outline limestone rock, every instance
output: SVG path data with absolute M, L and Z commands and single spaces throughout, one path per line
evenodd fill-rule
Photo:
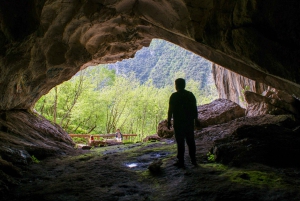
M 81 147 L 83 151 L 84 150 L 89 150 L 93 147 L 91 146 L 85 146 L 87 145 Z
M 157 173 L 160 172 L 160 168 L 162 164 L 163 164 L 162 159 L 157 159 L 153 161 L 148 167 L 149 171 L 153 173 Z
M 130 0 L 108 1 L 75 1 L 63 2 L 59 0 L 29 1 L 21 4 L 18 0 L 0 1 L 0 19 L 1 23 L 0 32 L 0 110 L 23 109 L 30 109 L 40 97 L 48 92 L 53 87 L 69 79 L 81 69 L 91 65 L 114 62 L 124 59 L 133 57 L 136 52 L 144 46 L 148 46 L 152 38 L 161 38 L 185 48 L 243 76 L 300 97 L 299 59 L 299 27 L 298 0 L 292 0 L 287 4 L 271 1 L 231 1 L 225 4 L 221 1 L 216 2 L 209 0 L 198 1 L 194 0 L 188 1 L 176 0 L 170 1 L 134 1 Z
M 27 110 L 15 110 L 9 111 L 1 112 L 0 124 L 2 129 L 0 132 L 0 154 L 3 159 L 14 164 L 18 164 L 25 165 L 31 162 L 31 156 L 33 155 L 40 160 L 46 157 L 51 156 L 58 154 L 64 154 L 72 152 L 75 144 L 66 132 L 56 124 L 53 124 L 41 116 L 36 113 L 25 111 Z
M 266 124 L 264 125 L 253 125 L 255 126 L 246 125 L 238 128 L 229 137 L 215 141 L 212 151 L 214 153 L 216 161 L 231 165 L 238 166 L 254 162 L 273 166 L 286 167 L 299 167 L 300 163 L 294 156 L 300 155 L 300 150 L 299 146 L 300 140 L 300 135 L 291 129 L 272 124 Z
M 106 139 L 105 141 L 105 145 L 110 146 L 118 145 L 122 145 L 123 143 L 124 142 L 119 142 L 115 139 Z
M 255 162 L 271 165 L 281 165 L 277 163 L 285 162 L 281 166 L 294 166 L 299 165 L 299 161 L 294 159 L 293 153 L 300 150 L 299 146 L 297 145 L 299 137 L 299 128 L 300 122 L 291 115 L 262 115 L 260 116 L 242 117 L 223 124 L 215 125 L 211 126 L 195 131 L 195 138 L 197 143 L 197 147 L 201 147 L 205 154 L 204 156 L 207 161 L 206 153 L 210 152 L 214 154 L 216 161 L 231 165 L 237 166 Z M 280 153 L 282 149 L 286 155 Z M 292 142 L 294 138 L 296 142 Z M 271 156 L 267 158 L 269 153 Z
M 244 91 L 251 91 L 260 94 L 264 92 L 264 91 L 268 89 L 268 86 L 240 75 L 222 67 L 216 64 L 212 64 L 212 69 L 213 75 L 217 89 L 218 89 L 219 98 L 226 99 L 230 100 L 240 105 L 241 107 L 246 108 L 246 103 L 244 95 Z
M 29 164 L 32 163 L 32 156 L 35 156 L 39 161 L 47 157 L 57 155 L 69 154 L 73 152 L 74 143 L 67 133 L 57 125 L 50 122 L 43 117 L 35 113 L 24 110 L 13 110 L 11 111 L 1 111 L 0 114 L 0 184 L 0 195 L 2 189 L 11 187 L 19 183 L 18 177 L 22 174 L 22 170 Z
M 173 137 L 174 133 L 174 129 L 172 128 L 170 128 L 170 131 L 167 127 L 168 123 L 167 120 L 162 120 L 164 121 L 159 122 L 158 126 L 157 131 L 158 136 L 162 138 L 169 138 Z
M 152 141 L 152 140 L 156 141 L 160 141 L 162 139 L 157 135 L 159 134 L 153 134 L 155 135 L 148 136 L 143 139 L 143 142 Z
M 275 115 L 284 114 L 290 114 L 297 115 L 299 118 L 300 110 L 300 103 L 299 101 L 288 94 L 284 92 L 272 89 L 274 90 L 272 91 L 267 91 L 263 93 L 265 96 L 257 94 L 252 92 L 246 91 L 245 94 L 245 100 L 247 101 L 248 107 L 247 105 L 246 115 L 249 116 L 256 116 L 264 114 L 271 114 Z
M 21 169 L 13 165 L 12 163 L 2 159 L 0 155 L 0 171 L 3 171 L 3 173 L 10 175 L 14 177 L 18 177 L 22 175 Z
M 201 151 L 205 150 L 203 157 L 207 160 L 206 154 L 210 151 L 214 151 L 210 149 L 214 146 L 215 141 L 229 137 L 235 132 L 238 128 L 246 126 L 252 126 L 275 125 L 289 129 L 295 131 L 293 132 L 298 132 L 300 123 L 295 119 L 293 115 L 262 115 L 260 116 L 255 116 L 251 117 L 247 116 L 235 119 L 226 123 L 211 126 L 204 128 L 195 131 L 195 137 L 197 145 Z M 297 129 L 298 127 L 298 131 L 296 131 Z
M 199 106 L 198 107 L 198 119 L 200 123 L 201 128 L 213 125 L 225 123 L 237 118 L 245 116 L 245 109 L 242 108 L 237 104 L 229 100 L 225 99 L 217 99 L 211 103 Z

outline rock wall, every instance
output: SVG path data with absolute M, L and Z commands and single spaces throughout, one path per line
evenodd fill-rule
M 56 124 L 53 124 L 40 115 L 23 110 L 11 110 L 13 111 L 0 112 L 0 157 L 5 160 L 14 164 L 25 165 L 31 162 L 31 156 L 34 155 L 37 159 L 42 159 L 49 156 L 59 154 L 65 154 L 73 151 L 75 144 L 66 132 Z
M 245 108 L 246 108 L 246 101 L 244 96 L 244 92 L 246 91 L 250 91 L 258 94 L 262 94 L 264 91 L 268 89 L 268 86 L 262 83 L 249 79 L 231 71 L 224 68 L 223 67 L 216 64 L 212 64 L 212 69 L 213 75 L 218 92 L 219 96 L 219 98 L 228 99 L 236 103 Z
M 74 152 L 74 143 L 67 133 L 57 125 L 53 124 L 40 115 L 24 110 L 12 110 L 10 111 L 0 111 L 0 186 L 0 194 L 2 197 L 2 193 L 7 191 L 14 186 L 20 184 L 20 177 L 27 165 L 33 163 L 33 157 L 38 160 L 44 159 L 47 157 L 57 155 L 69 154 Z
M 299 122 L 295 121 L 294 117 L 289 115 L 260 115 L 262 116 L 240 118 L 223 125 L 222 124 L 221 131 L 223 138 L 216 139 L 211 150 L 215 157 L 215 161 L 234 166 L 239 166 L 246 165 L 250 163 L 258 163 L 278 167 L 299 167 L 300 161 L 294 158 L 293 153 L 298 156 L 300 152 L 299 144 L 300 142 L 299 127 Z M 216 128 L 211 127 L 210 130 L 205 132 L 216 132 L 221 128 L 214 127 Z
M 246 115 L 249 116 L 257 116 L 267 114 L 278 115 L 287 114 L 294 115 L 298 120 L 300 117 L 300 101 L 288 94 L 282 91 L 274 89 L 270 90 L 264 91 L 262 95 L 248 91 L 247 90 L 244 94 L 247 105 Z
M 299 0 L 292 0 L 287 3 L 277 0 L 267 0 L 263 1 L 251 0 L 226 0 L 217 1 L 205 0 L 199 1 L 193 0 L 155 1 L 141 0 L 137 1 L 127 0 L 81 0 L 68 1 L 54 0 L 29 0 L 21 3 L 17 0 L 0 2 L 0 110 L 21 109 L 30 109 L 38 99 L 56 85 L 71 78 L 75 73 L 89 65 L 113 62 L 134 56 L 135 52 L 144 46 L 148 46 L 152 38 L 159 38 L 167 40 L 187 49 L 235 72 L 251 79 L 285 91 L 300 98 L 299 56 L 300 52 Z

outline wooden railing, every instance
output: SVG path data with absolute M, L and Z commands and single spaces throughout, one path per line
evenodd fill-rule
M 91 135 L 92 136 L 93 136 L 95 140 L 101 138 L 101 137 L 107 139 L 111 138 L 115 138 L 115 134 L 92 134 L 94 135 L 88 134 L 69 134 L 70 137 L 76 137 L 85 138 L 89 139 Z M 130 137 L 135 137 L 138 135 L 136 134 L 122 134 L 124 140 L 125 138 L 125 140 L 128 139 Z

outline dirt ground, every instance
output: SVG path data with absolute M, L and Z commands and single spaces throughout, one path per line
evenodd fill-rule
M 166 140 L 159 142 L 140 143 L 105 147 L 96 147 L 90 150 L 78 150 L 72 156 L 68 155 L 46 159 L 37 163 L 30 165 L 20 180 L 20 183 L 5 200 L 16 201 L 29 201 L 33 200 L 48 201 L 88 201 L 99 200 L 104 201 L 147 200 L 162 201 L 195 200 L 216 201 L 221 200 L 242 201 L 262 200 L 267 201 L 300 200 L 300 169 L 278 169 L 257 164 L 252 164 L 242 168 L 234 168 L 207 161 L 206 155 L 211 145 L 203 142 L 199 137 L 196 141 L 197 147 L 197 157 L 200 167 L 193 167 L 190 163 L 186 152 L 186 169 L 180 169 L 172 165 L 176 157 L 176 145 L 174 140 Z M 159 172 L 151 173 L 148 169 L 148 165 L 156 159 L 162 159 L 163 163 Z

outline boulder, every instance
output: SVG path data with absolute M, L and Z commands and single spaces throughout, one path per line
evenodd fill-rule
M 198 106 L 198 119 L 200 123 L 200 127 L 202 128 L 207 127 L 211 125 L 213 125 L 225 123 L 237 118 L 245 116 L 245 109 L 244 109 L 237 104 L 229 100 L 225 99 L 218 99 L 208 104 Z
M 296 115 L 298 118 L 300 114 L 300 103 L 297 99 L 283 91 L 273 89 L 264 92 L 260 95 L 256 93 L 248 91 L 244 92 L 246 103 L 247 101 L 247 106 L 246 115 L 249 116 L 256 116 L 266 114 L 276 115 L 285 114 L 291 114 Z
M 265 91 L 268 87 L 267 85 L 240 75 L 221 66 L 216 64 L 212 64 L 212 70 L 213 76 L 217 90 L 218 90 L 219 98 L 227 99 L 232 101 L 240 105 L 241 107 L 246 108 L 246 104 L 244 96 L 244 91 L 251 91 L 260 94 Z
M 300 149 L 299 145 L 300 141 L 299 123 L 290 115 L 263 115 L 259 116 L 239 118 L 221 126 L 215 126 L 205 133 L 211 132 L 210 135 L 219 133 L 219 137 L 216 136 L 213 140 L 213 145 L 210 151 L 214 154 L 216 162 L 237 166 L 245 165 L 251 163 L 259 163 L 274 166 L 285 167 L 296 166 L 300 166 L 300 160 L 295 160 L 294 156 L 300 154 Z
M 143 142 L 151 141 L 155 140 L 153 141 L 159 141 L 162 139 L 157 135 L 159 134 L 153 134 L 155 135 L 148 136 L 143 139 Z
M 23 169 L 29 164 L 33 162 L 33 155 L 36 159 L 41 160 L 49 156 L 69 154 L 74 152 L 74 143 L 70 137 L 62 128 L 57 125 L 52 123 L 38 114 L 27 110 L 13 110 L 9 111 L 0 111 L 0 186 L 0 197 L 2 197 L 2 193 L 21 182 L 19 178 L 22 174 Z
M 82 149 L 85 150 L 89 150 L 93 147 L 91 146 L 87 146 L 89 145 L 85 146 L 82 146 Z
M 167 120 L 162 120 L 164 121 L 159 122 L 157 130 L 157 135 L 162 138 L 169 138 L 173 137 L 174 133 L 174 129 L 172 128 L 169 130 L 167 127 L 168 123 Z
M 40 160 L 49 156 L 64 154 L 73 152 L 75 144 L 67 133 L 60 127 L 56 124 L 52 123 L 38 114 L 27 110 L 13 110 L 11 111 L 0 112 L 0 126 L 3 130 L 0 130 L 0 156 L 5 160 L 13 164 L 26 165 L 32 161 L 31 156 L 33 155 Z
M 104 145 L 110 146 L 119 145 L 123 145 L 123 142 L 119 142 L 115 139 L 107 139 L 103 142 L 107 143 Z

